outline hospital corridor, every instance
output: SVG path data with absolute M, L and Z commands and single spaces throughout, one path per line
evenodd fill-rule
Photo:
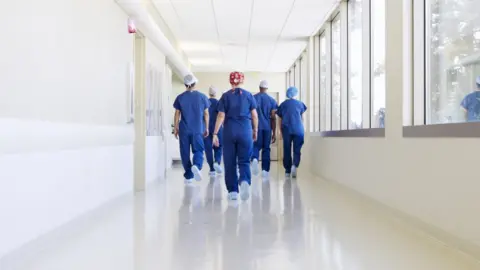
M 480 142 L 480 0 L 33 0 L 12 1 L 0 0 L 0 20 L 3 37 L 0 42 L 0 270 L 480 270 L 480 185 L 478 169 Z

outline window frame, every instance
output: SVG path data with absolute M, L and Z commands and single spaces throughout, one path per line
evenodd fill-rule
M 405 26 L 404 33 L 407 40 L 405 43 L 411 45 L 407 48 L 406 67 L 413 72 L 406 72 L 405 80 L 407 85 L 404 90 L 403 137 L 408 138 L 475 138 L 479 137 L 480 131 L 480 122 L 469 122 L 429 124 L 431 115 L 430 104 L 430 54 L 427 47 L 429 38 L 430 31 L 428 26 L 430 13 L 429 14 L 430 5 L 429 0 L 409 0 L 405 2 L 408 5 Z

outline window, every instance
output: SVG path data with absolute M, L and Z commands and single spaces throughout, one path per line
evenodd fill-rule
M 385 96 L 386 92 L 385 71 L 385 13 L 385 0 L 371 0 L 371 52 L 372 56 L 371 75 L 372 80 L 371 89 L 371 99 L 372 103 L 371 114 L 371 128 L 385 128 L 385 103 L 386 101 Z
M 332 85 L 331 108 L 332 112 L 331 125 L 331 130 L 341 130 L 341 27 L 340 14 L 332 21 L 332 80 Z
M 480 122 L 480 84 L 475 83 L 480 74 L 480 0 L 426 0 L 425 50 L 426 64 L 425 71 L 426 75 L 425 82 L 426 86 L 425 101 L 426 107 L 425 112 L 426 124 L 438 124 L 456 122 Z
M 348 27 L 348 52 L 349 62 L 348 69 L 349 67 L 348 86 L 348 108 L 349 118 L 348 116 L 349 129 L 357 129 L 362 128 L 363 108 L 362 98 L 363 94 L 363 83 L 362 68 L 364 59 L 363 58 L 363 51 L 362 47 L 363 43 L 362 16 L 362 0 L 350 0 L 348 3 L 348 20 L 349 18 Z
M 320 101 L 320 105 L 321 109 L 320 116 L 320 130 L 323 131 L 327 130 L 327 117 L 331 116 L 327 108 L 327 100 L 329 96 L 327 94 L 327 43 L 326 36 L 325 32 L 320 35 L 319 40 L 319 59 L 319 79 Z

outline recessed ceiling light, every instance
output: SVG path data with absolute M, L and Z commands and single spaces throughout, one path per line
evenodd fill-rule
M 180 44 L 181 49 L 186 52 L 201 52 L 216 51 L 220 50 L 220 48 L 217 44 L 213 43 L 190 42 L 189 42 L 184 42 Z
M 222 64 L 222 60 L 217 58 L 189 58 L 189 61 L 192 65 L 197 66 L 205 66 L 214 65 L 218 65 Z

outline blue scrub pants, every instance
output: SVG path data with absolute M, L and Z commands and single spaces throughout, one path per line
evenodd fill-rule
M 207 137 L 204 139 L 205 151 L 207 161 L 210 168 L 210 172 L 214 172 L 215 171 L 214 167 L 214 163 L 216 163 L 220 164 L 221 162 L 222 153 L 223 133 L 224 132 L 220 131 L 217 136 L 218 136 L 220 145 L 217 147 L 213 146 L 213 134 L 211 134 Z
M 262 170 L 265 171 L 269 172 L 270 171 L 271 155 L 271 144 L 272 130 L 259 130 L 258 133 L 257 140 L 254 144 L 254 147 L 252 156 L 252 160 L 255 159 L 259 160 L 260 154 L 260 149 L 262 152 Z
M 203 162 L 204 142 L 202 134 L 188 134 L 190 133 L 180 131 L 179 137 L 180 149 L 180 153 L 183 167 L 185 171 L 184 175 L 185 179 L 193 179 L 194 175 L 191 169 L 192 167 L 194 165 L 198 167 L 198 169 L 202 169 Z M 193 155 L 193 165 L 190 159 L 190 148 L 192 149 Z
M 301 149 L 304 143 L 304 134 L 291 134 L 287 128 L 282 128 L 282 132 L 284 149 L 284 154 L 283 163 L 286 173 L 291 173 L 291 169 L 292 165 L 298 168 L 300 164 L 301 158 Z M 293 146 L 293 165 L 292 162 L 292 144 Z
M 251 182 L 250 160 L 253 148 L 252 129 L 239 128 L 233 125 L 231 126 L 225 125 L 223 133 L 223 150 L 225 173 L 225 179 L 226 187 L 228 192 L 239 192 L 239 181 L 246 181 L 250 186 Z M 238 163 L 240 174 L 240 180 L 237 176 L 237 163 Z

